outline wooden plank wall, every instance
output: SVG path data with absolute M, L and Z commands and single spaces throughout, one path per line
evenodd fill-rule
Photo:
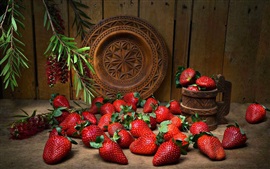
M 231 98 L 233 102 L 238 102 L 243 103 L 257 101 L 263 103 L 270 101 L 270 89 L 269 85 L 270 81 L 270 15 L 268 11 L 270 10 L 270 2 L 266 0 L 155 0 L 82 0 L 83 3 L 89 6 L 89 9 L 85 11 L 92 20 L 90 21 L 95 24 L 103 19 L 119 15 L 129 15 L 139 17 L 147 21 L 157 29 L 164 39 L 168 48 L 169 55 L 167 75 L 160 87 L 154 94 L 160 101 L 167 101 L 181 98 L 181 90 L 175 88 L 174 80 L 174 76 L 178 66 L 192 67 L 197 70 L 206 75 L 223 74 L 227 80 L 231 81 L 233 86 Z M 43 26 L 44 7 L 41 0 L 25 0 L 23 2 L 27 10 L 24 11 L 26 29 L 22 31 L 24 37 L 23 40 L 26 45 L 25 50 L 30 62 L 30 68 L 22 71 L 22 77 L 18 80 L 19 86 L 13 93 L 9 89 L 5 90 L 1 89 L 1 98 L 32 99 L 49 99 L 50 95 L 57 92 L 65 95 L 71 99 L 81 99 L 75 97 L 75 90 L 72 84 L 72 78 L 68 84 L 58 84 L 52 88 L 48 87 L 45 74 L 45 67 L 46 59 L 43 54 L 46 49 L 51 32 L 46 30 Z M 68 1 L 56 0 L 62 13 L 66 28 L 65 33 L 73 37 L 76 37 L 76 32 L 71 25 L 74 17 L 70 7 Z M 81 42 L 78 37 L 77 41 L 80 46 Z

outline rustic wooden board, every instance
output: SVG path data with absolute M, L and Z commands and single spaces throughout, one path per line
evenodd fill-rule
M 119 15 L 123 15 L 138 16 L 138 0 L 131 0 L 133 1 L 127 0 L 104 0 L 104 18 L 106 18 Z
M 183 66 L 187 67 L 188 65 L 188 60 L 190 36 L 190 27 L 192 11 L 192 1 L 188 0 L 180 0 L 176 2 L 177 7 L 176 5 L 175 29 L 174 34 L 175 38 L 174 43 L 174 52 L 172 65 L 173 67 L 172 72 L 171 95 L 171 99 L 180 100 L 181 96 L 181 89 L 176 88 L 174 78 L 175 80 L 175 75 L 178 68 L 178 66 Z
M 223 69 L 224 75 L 229 80 L 232 82 L 232 102 L 253 102 L 255 98 L 255 91 L 254 89 L 257 84 L 255 80 L 256 78 L 255 70 L 256 68 L 256 58 L 259 46 L 259 41 L 261 36 L 260 32 L 261 28 L 262 17 L 264 5 L 264 1 L 249 0 L 251 1 L 230 1 L 230 9 L 228 17 L 228 25 L 225 48 L 225 53 Z
M 256 58 L 256 62 L 255 83 L 255 89 L 256 87 L 255 94 L 255 100 L 260 103 L 269 103 L 270 101 L 270 86 L 269 88 L 270 81 L 269 74 L 270 76 L 270 71 L 269 67 L 270 63 L 270 30 L 270 12 L 269 14 L 270 8 L 270 1 L 266 1 L 264 5 L 263 12 L 262 24 L 261 28 L 259 44 L 258 49 L 258 53 Z
M 35 72 L 35 67 L 33 39 L 27 37 L 33 37 L 33 33 L 32 24 L 33 26 L 32 18 L 31 1 L 22 1 L 22 5 L 26 8 L 25 9 L 21 8 L 20 12 L 24 15 L 25 19 L 23 22 L 25 26 L 25 29 L 19 29 L 19 32 L 21 32 L 22 36 L 20 39 L 25 45 L 23 48 L 24 52 L 24 55 L 28 58 L 29 68 L 23 69 L 21 69 L 21 77 L 17 79 L 18 87 L 13 91 L 9 88 L 3 91 L 3 98 L 7 98 L 26 99 L 35 99 L 36 97 L 36 93 Z
M 171 82 L 172 72 L 172 58 L 173 40 L 174 18 L 175 5 L 175 1 L 173 0 L 163 0 L 157 1 L 141 0 L 140 3 L 140 15 L 139 13 L 140 18 L 147 20 L 153 26 L 154 26 L 156 30 L 160 33 L 164 40 L 167 45 L 168 51 L 168 66 L 167 75 L 164 80 L 163 82 L 154 94 L 155 97 L 161 101 L 169 101 L 170 99 L 171 87 L 172 80 Z
M 89 7 L 88 9 L 81 9 L 91 18 L 90 22 L 94 24 L 98 23 L 101 19 L 102 20 L 103 13 L 102 8 L 102 1 L 98 0 L 90 0 L 92 1 L 86 0 L 82 0 L 81 2 Z M 78 46 L 82 46 L 82 41 L 80 37 L 78 36 L 76 37 L 76 36 L 77 34 L 76 27 L 72 27 L 72 26 L 74 19 L 74 14 L 70 6 L 69 7 L 69 31 L 70 36 L 75 37 L 77 38 L 76 39 L 76 41 Z M 72 80 L 72 85 L 71 90 L 72 90 L 71 94 L 71 98 L 74 99 L 83 99 L 83 93 L 80 93 L 77 97 L 76 94 L 76 89 L 74 86 L 73 82 Z M 70 73 L 73 74 L 73 71 Z M 73 80 L 73 78 L 71 79 Z
M 59 93 L 64 95 L 68 98 L 70 98 L 70 96 L 69 83 L 63 84 L 60 83 L 55 85 L 54 87 L 50 88 L 47 83 L 46 70 L 46 58 L 44 54 L 44 53 L 46 49 L 50 38 L 52 34 L 51 30 L 47 31 L 45 27 L 44 29 L 43 23 L 44 13 L 44 6 L 42 2 L 43 1 L 33 1 L 34 5 L 35 27 L 36 48 L 37 70 L 38 89 L 37 96 L 38 99 L 49 99 L 53 93 Z M 56 2 L 60 3 L 59 7 L 62 12 L 62 13 L 62 17 L 65 23 L 64 23 L 66 30 L 65 30 L 67 33 L 67 12 L 63 12 L 67 10 L 67 2 L 65 1 L 58 0 L 54 2 Z
M 210 76 L 214 74 L 218 74 L 222 73 L 223 59 L 225 38 L 226 32 L 227 19 L 229 0 L 225 0 L 223 1 L 194 1 L 194 5 L 192 21 L 192 29 L 190 49 L 190 55 L 189 66 L 197 70 L 202 74 Z

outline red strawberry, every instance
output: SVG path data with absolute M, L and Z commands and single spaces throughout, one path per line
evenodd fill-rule
M 96 116 L 89 111 L 84 111 L 81 113 L 83 120 L 87 120 L 88 121 L 92 124 L 97 125 L 97 120 Z
M 55 118 L 57 121 L 59 125 L 63 120 L 64 122 L 64 120 L 70 113 L 68 111 L 64 110 L 62 110 L 62 112 L 60 116 L 55 117 Z
M 189 129 L 190 131 L 193 135 L 198 134 L 200 134 L 202 132 L 210 132 L 210 131 L 209 127 L 207 123 L 201 120 L 200 119 L 198 115 L 199 114 L 194 114 L 196 115 L 192 115 L 192 119 L 193 123 L 191 125 Z
M 160 166 L 169 164 L 173 164 L 178 163 L 181 155 L 181 152 L 179 147 L 175 142 L 171 141 L 167 141 L 167 142 L 162 143 L 159 147 L 153 158 L 152 162 L 154 166 Z
M 148 125 L 144 120 L 140 119 L 137 119 L 133 121 L 130 124 L 130 133 L 131 133 L 133 137 L 137 138 L 146 134 L 151 134 L 153 133 L 151 129 L 150 129 Z
M 187 88 L 187 90 L 196 91 L 200 91 L 200 88 L 196 85 L 189 85 Z
M 179 115 L 183 114 L 182 113 L 181 109 L 180 102 L 179 102 L 175 100 L 171 100 L 166 107 L 168 107 L 172 114 Z
M 131 107 L 133 111 L 136 111 L 137 109 L 137 105 L 136 105 L 132 103 L 126 103 L 126 106 Z
M 96 105 L 101 104 L 103 104 L 104 98 L 101 96 L 97 96 L 99 97 L 95 97 L 92 101 L 92 102 L 91 106 L 89 110 L 90 113 L 95 114 L 99 113 L 99 111 L 100 107 Z
M 70 107 L 70 105 L 68 100 L 64 95 L 54 94 L 53 94 L 50 100 L 50 102 L 55 109 L 61 107 L 71 108 Z
M 72 146 L 71 142 L 65 137 L 63 136 L 57 135 L 56 135 L 49 137 L 49 138 L 46 143 L 43 152 L 43 159 L 45 163 L 50 164 L 55 164 L 60 162 L 61 161 L 70 153 Z
M 269 110 L 262 105 L 257 103 L 253 103 L 251 104 L 247 107 L 246 112 L 245 118 L 248 123 L 253 124 L 262 122 L 266 117 L 266 110 Z
M 187 123 L 185 120 L 185 116 L 179 115 L 180 116 L 174 115 L 176 116 L 172 116 L 174 117 L 170 119 L 171 123 L 175 125 L 179 130 L 182 130 L 182 127 L 184 127 L 188 124 Z
M 159 131 L 159 135 L 162 135 L 165 141 L 166 141 L 170 140 L 173 136 L 179 133 L 180 133 L 180 131 L 177 126 L 176 126 L 173 124 L 171 124 L 171 121 L 167 120 L 168 121 L 164 121 L 160 124 Z
M 156 107 L 157 107 L 159 103 L 158 102 L 155 98 L 151 97 L 149 97 L 146 101 L 143 107 L 143 112 L 145 113 L 149 113 L 153 112 Z
M 179 80 L 180 84 L 184 87 L 188 87 L 187 86 L 192 84 L 195 83 L 196 73 L 196 71 L 192 68 L 187 68 L 183 70 L 179 78 Z
M 107 131 L 108 127 L 109 123 L 110 125 L 111 119 L 112 114 L 108 113 L 109 114 L 106 114 L 102 116 L 101 117 L 98 122 L 98 126 L 104 131 Z
M 49 137 L 51 137 L 55 135 L 59 135 L 64 136 L 66 135 L 64 131 L 59 127 L 57 127 L 53 128 L 50 132 Z
M 221 143 L 218 138 L 212 135 L 206 134 L 202 134 L 197 140 L 195 146 L 195 147 L 197 146 L 200 151 L 207 156 L 212 160 L 221 160 L 225 159 L 226 155 Z
M 119 122 L 113 122 L 108 125 L 108 129 L 106 130 L 108 130 L 108 134 L 112 137 L 117 130 L 124 129 L 124 126 Z
M 103 115 L 109 113 L 111 114 L 115 112 L 115 108 L 112 103 L 106 102 L 108 103 L 103 104 L 100 108 L 100 114 Z
M 189 145 L 189 141 L 187 135 L 182 132 L 180 132 L 176 134 L 172 137 L 171 141 L 172 140 L 178 141 L 176 140 L 182 141 L 182 148 L 187 151 Z
M 115 109 L 116 112 L 121 112 L 122 108 L 122 106 L 126 106 L 127 104 L 124 100 L 120 99 L 116 99 L 113 103 L 113 105 Z
M 124 149 L 129 148 L 130 144 L 135 140 L 133 136 L 132 136 L 130 132 L 125 129 L 121 129 L 117 131 L 116 131 L 113 136 L 113 140 L 117 142 L 118 143 L 120 147 Z
M 156 136 L 153 132 L 152 134 L 144 135 L 140 137 L 136 140 L 131 143 L 129 147 L 130 151 L 135 154 L 146 155 L 151 155 L 155 154 L 158 148 L 158 145 L 156 144 L 157 138 L 156 140 Z
M 127 103 L 129 103 L 133 105 L 137 106 L 138 103 L 140 99 L 140 94 L 137 92 L 128 92 L 130 93 L 126 93 L 123 97 L 123 100 Z
M 82 130 L 81 135 L 82 141 L 86 147 L 91 147 L 90 144 L 90 142 L 95 142 L 98 136 L 99 136 L 103 135 L 105 139 L 109 139 L 108 137 L 103 130 L 102 130 L 96 125 L 91 125 L 86 127 Z
M 62 130 L 66 131 L 68 128 L 73 127 L 77 124 L 76 123 L 80 121 L 81 120 L 81 116 L 77 113 L 75 112 L 70 113 L 67 117 L 66 117 L 64 121 L 59 124 L 60 127 L 61 125 L 62 129 Z
M 156 117 L 150 116 L 150 128 L 151 130 L 155 130 L 157 127 Z
M 103 137 L 99 137 L 99 138 L 98 142 L 92 142 L 90 143 L 92 147 L 99 148 L 99 154 L 100 156 L 104 161 L 116 163 L 124 165 L 126 165 L 128 164 L 128 160 L 126 156 L 120 146 L 115 142 L 109 139 L 103 139 Z
M 159 105 L 155 111 L 157 124 L 158 123 L 161 123 L 163 121 L 170 120 L 173 116 L 173 115 L 167 107 L 165 106 L 160 105 L 160 107 Z
M 216 88 L 216 84 L 215 80 L 207 76 L 203 76 L 199 77 L 196 81 L 196 83 L 200 88 L 201 90 L 205 90 L 209 91 L 207 90 L 212 90 Z
M 223 148 L 228 149 L 236 148 L 239 147 L 243 146 L 246 142 L 247 138 L 246 134 L 242 131 L 237 123 L 234 124 L 236 125 L 231 125 L 227 126 L 227 127 L 224 132 L 223 137 L 222 144 Z

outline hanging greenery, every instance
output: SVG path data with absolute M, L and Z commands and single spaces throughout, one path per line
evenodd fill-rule
M 74 74 L 74 85 L 76 89 L 76 95 L 78 96 L 80 92 L 83 92 L 85 102 L 90 103 L 95 93 L 93 86 L 93 81 L 91 77 L 91 73 L 95 73 L 93 67 L 89 62 L 91 58 L 88 54 L 90 47 L 83 47 L 79 48 L 75 42 L 75 38 L 64 35 L 65 29 L 59 8 L 58 7 L 54 0 L 42 0 L 45 9 L 44 16 L 44 27 L 53 31 L 46 50 L 44 54 L 47 58 L 47 63 L 46 72 L 48 85 L 52 87 L 58 82 L 65 83 L 68 81 L 71 68 Z M 10 86 L 13 91 L 18 85 L 16 79 L 21 76 L 20 72 L 22 68 L 28 68 L 28 59 L 23 53 L 22 47 L 25 44 L 19 40 L 22 36 L 18 30 L 18 26 L 24 28 L 23 21 L 24 17 L 20 11 L 23 8 L 18 0 L 1 0 L 1 8 L 5 6 L 5 11 L 0 11 L 0 27 L 1 31 L 0 48 L 3 52 L 3 57 L 0 61 L 0 66 L 3 67 L 1 74 L 4 78 L 5 89 Z M 74 21 L 72 25 L 77 31 L 77 36 L 80 36 L 81 40 L 83 39 L 86 33 L 86 29 L 90 29 L 93 24 L 88 20 L 92 20 L 81 10 L 89 7 L 76 0 L 69 0 L 68 2 L 74 13 Z

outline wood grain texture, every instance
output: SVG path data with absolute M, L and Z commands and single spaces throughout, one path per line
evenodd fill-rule
M 255 100 L 260 103 L 269 103 L 270 101 L 270 86 L 269 88 L 270 80 L 269 76 L 270 74 L 270 68 L 269 70 L 270 62 L 270 30 L 270 12 L 269 14 L 270 8 L 270 1 L 267 1 L 263 6 L 262 26 L 261 27 L 260 37 L 258 49 L 258 53 L 256 58 L 255 73 Z
M 134 16 L 138 16 L 138 0 L 104 0 L 104 18 L 113 17 L 111 16 L 125 15 Z
M 198 1 L 194 1 L 194 5 L 192 21 L 192 28 L 190 50 L 190 55 L 189 66 L 197 70 L 202 74 L 210 76 L 214 74 L 218 74 L 222 73 L 223 58 L 224 50 L 224 45 L 225 41 L 228 9 L 229 0 L 217 1 L 204 1 L 200 0 Z
M 178 0 L 176 4 L 175 24 L 174 37 L 175 37 L 174 44 L 174 52 L 172 64 L 172 76 L 171 81 L 172 79 L 171 88 L 171 99 L 180 100 L 181 96 L 181 89 L 176 88 L 175 83 L 175 75 L 178 68 L 178 66 L 182 66 L 187 67 L 188 65 L 188 60 L 190 36 L 190 27 L 192 11 L 192 1 L 188 0 Z
M 253 102 L 255 98 L 255 89 L 254 89 L 257 84 L 255 80 L 256 78 L 255 72 L 256 68 L 256 59 L 258 51 L 261 34 L 260 35 L 263 10 L 265 5 L 264 1 L 257 1 L 230 1 L 230 8 L 228 18 L 228 24 L 226 40 L 225 48 L 224 67 L 224 76 L 232 82 L 232 102 Z
M 59 93 L 66 96 L 68 98 L 70 98 L 70 93 L 69 82 L 62 84 L 60 83 L 53 86 L 55 87 L 51 87 L 47 84 L 46 69 L 46 60 L 47 62 L 46 55 L 45 57 L 44 53 L 46 50 L 49 40 L 52 35 L 52 34 L 51 30 L 47 30 L 43 25 L 44 11 L 45 10 L 42 1 L 33 1 L 34 5 L 35 27 L 36 52 L 37 66 L 37 75 L 38 85 L 37 98 L 40 99 L 49 99 L 53 93 Z M 62 15 L 62 19 L 64 20 L 64 24 L 66 33 L 67 33 L 67 12 L 62 12 L 67 10 L 67 5 L 66 1 L 56 0 L 58 1 L 54 1 L 60 4 L 57 6 L 59 7 Z
M 82 0 L 83 3 L 90 7 L 85 11 L 91 19 L 92 23 L 96 24 L 105 18 L 112 17 L 119 15 L 130 15 L 139 17 L 145 20 L 149 23 L 161 34 L 167 45 L 169 53 L 169 65 L 166 77 L 160 87 L 154 94 L 160 101 L 167 101 L 181 98 L 181 90 L 175 88 L 174 76 L 178 65 L 193 67 L 202 73 L 209 76 L 220 73 L 224 75 L 226 79 L 232 83 L 231 102 L 251 102 L 256 101 L 264 103 L 269 102 L 270 89 L 269 85 L 270 46 L 269 42 L 270 34 L 269 0 L 202 0 L 90 0 Z M 53 88 L 48 87 L 45 72 L 46 59 L 44 53 L 48 44 L 48 41 L 51 36 L 51 31 L 47 31 L 43 26 L 44 7 L 41 1 L 31 0 L 23 2 L 26 8 L 25 13 L 25 19 L 26 29 L 22 30 L 23 40 L 26 44 L 25 49 L 25 53 L 30 61 L 30 68 L 22 71 L 22 77 L 18 79 L 19 87 L 13 91 L 1 89 L 0 98 L 30 99 L 34 98 L 41 99 L 49 99 L 52 93 L 61 93 L 73 99 L 81 99 L 81 95 L 75 98 L 75 90 L 71 79 L 70 83 L 64 85 L 58 84 Z M 66 27 L 66 36 L 76 37 L 76 31 L 71 25 L 74 17 L 71 10 L 66 1 L 58 0 L 56 2 L 60 4 L 59 8 L 62 12 Z M 76 42 L 81 46 L 81 40 L 76 38 Z M 33 51 L 36 45 L 36 53 Z M 33 15 L 34 20 L 30 19 Z M 33 2 L 33 8 L 30 7 Z M 0 85 L 3 89 L 3 83 Z
M 18 27 L 20 29 L 17 31 L 21 32 L 22 36 L 18 38 L 25 44 L 25 46 L 21 46 L 24 52 L 24 54 L 28 59 L 29 68 L 21 69 L 21 75 L 17 80 L 18 86 L 13 92 L 9 87 L 8 89 L 3 91 L 3 97 L 5 98 L 28 99 L 35 99 L 36 97 L 36 92 L 35 73 L 35 69 L 34 50 L 34 46 L 33 39 L 28 37 L 33 37 L 33 31 L 32 24 L 33 26 L 32 18 L 31 1 L 22 1 L 22 6 L 26 7 L 25 8 L 25 9 L 21 8 L 20 10 L 23 15 L 26 16 L 24 20 L 20 19 L 24 24 L 26 28 L 27 29 L 25 29 Z
M 175 1 L 173 0 L 163 0 L 157 1 L 141 0 L 140 3 L 140 15 L 139 13 L 140 18 L 144 19 L 149 22 L 152 26 L 154 26 L 159 33 L 160 33 L 164 40 L 167 45 L 168 51 L 168 66 L 167 75 L 157 91 L 154 93 L 155 97 L 161 101 L 169 101 L 170 99 L 171 88 L 170 88 L 172 81 L 171 82 L 172 70 L 172 59 L 173 39 L 174 19 Z

